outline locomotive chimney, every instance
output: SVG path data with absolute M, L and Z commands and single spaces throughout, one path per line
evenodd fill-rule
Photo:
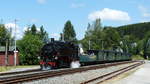
M 55 41 L 54 38 L 51 38 L 51 42 L 54 42 Z

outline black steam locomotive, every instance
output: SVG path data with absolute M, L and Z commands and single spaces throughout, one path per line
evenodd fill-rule
M 65 67 L 69 67 L 76 68 L 81 66 L 79 65 L 86 65 L 102 63 L 115 62 L 122 61 L 126 61 L 131 60 L 131 55 L 127 53 L 119 52 L 115 51 L 101 50 L 90 50 L 86 51 L 86 54 L 80 52 L 81 48 L 79 48 L 79 46 L 70 42 L 58 41 L 54 41 L 54 39 L 52 39 L 51 42 L 43 46 L 43 48 L 41 50 L 41 57 L 40 65 L 42 70 L 53 69 Z
M 51 42 L 43 46 L 43 48 L 41 50 L 41 59 L 40 63 L 41 69 L 52 69 L 66 67 L 72 66 L 70 65 L 72 62 L 76 62 L 79 61 L 78 50 L 78 48 L 79 50 L 78 45 L 76 45 L 70 42 L 56 41 L 53 40 L 55 39 L 51 39 Z

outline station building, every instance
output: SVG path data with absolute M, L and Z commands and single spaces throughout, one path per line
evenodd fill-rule
M 16 65 L 19 65 L 19 53 L 17 49 L 16 54 L 16 61 L 15 58 L 15 51 L 14 53 L 15 48 L 16 47 L 12 46 L 9 47 L 7 53 L 5 47 L 6 46 L 0 46 L 0 66 L 14 66 L 16 62 Z

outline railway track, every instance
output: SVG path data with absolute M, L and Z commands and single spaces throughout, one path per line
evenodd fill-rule
M 8 72 L 7 75 L 7 77 L 4 73 L 2 77 L 0 74 L 0 84 L 7 84 L 18 83 L 30 81 L 39 79 L 51 77 L 63 75 L 71 74 L 85 71 L 90 70 L 104 68 L 108 67 L 113 66 L 124 64 L 130 63 L 137 62 L 136 64 L 139 64 L 139 62 L 135 61 L 125 61 L 127 62 L 123 62 L 111 63 L 103 64 L 88 66 L 77 68 L 75 68 L 71 69 L 73 68 L 64 69 L 56 70 L 40 71 L 34 71 L 31 73 L 30 71 L 29 73 L 27 72 L 26 74 L 18 73 L 18 72 L 13 75 L 13 73 L 11 73 L 10 77 Z M 93 81 L 100 78 L 102 78 L 104 77 L 99 77 L 99 78 L 91 79 L 93 80 L 86 81 L 83 83 L 81 84 L 85 84 L 89 82 L 89 81 Z
M 126 67 L 112 72 L 98 77 L 94 78 L 90 80 L 88 80 L 80 84 L 99 84 L 105 81 L 113 78 L 128 71 L 137 67 L 143 64 L 144 64 L 144 62 L 141 62 L 134 64 Z

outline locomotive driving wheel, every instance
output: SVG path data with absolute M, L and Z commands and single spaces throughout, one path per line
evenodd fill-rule
M 43 64 L 41 65 L 40 66 L 41 70 L 51 70 L 52 68 L 53 67 L 47 64 Z
M 41 70 L 46 70 L 45 64 L 41 64 L 43 65 L 40 65 Z
M 47 70 L 51 70 L 52 68 L 52 66 L 48 65 L 46 67 Z

